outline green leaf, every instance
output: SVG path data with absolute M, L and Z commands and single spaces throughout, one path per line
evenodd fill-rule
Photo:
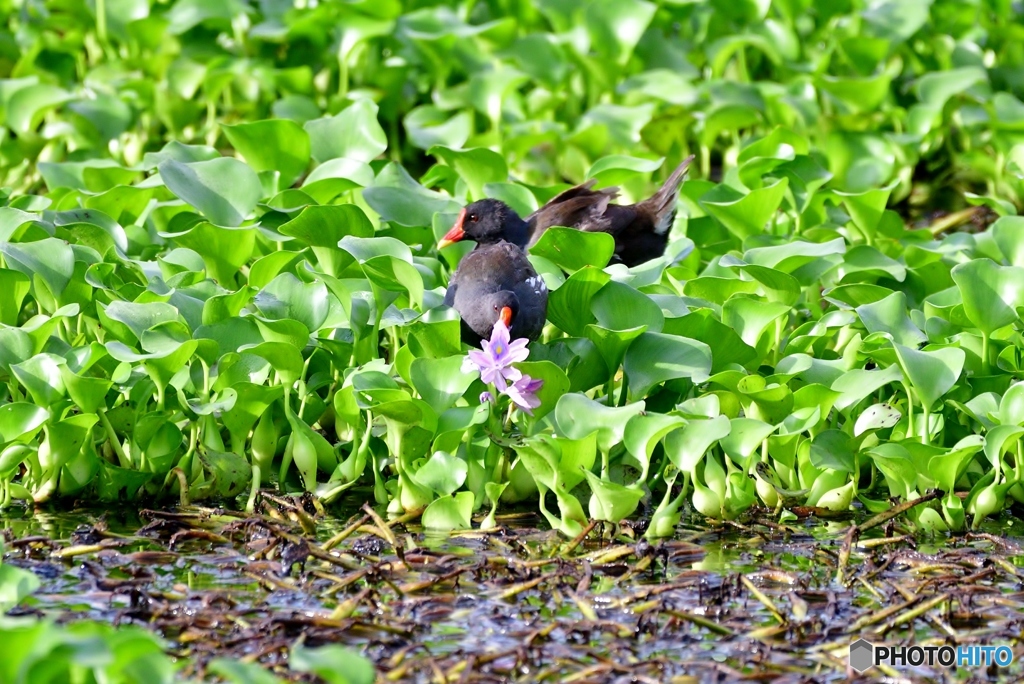
M 883 403 L 879 403 L 871 406 L 864 410 L 858 418 L 854 427 L 853 436 L 857 437 L 869 430 L 889 428 L 895 426 L 903 415 L 891 405 Z
M 178 35 L 182 34 L 199 24 L 212 20 L 219 20 L 225 24 L 245 14 L 247 7 L 239 0 L 178 0 L 168 14 L 167 18 L 170 23 L 166 30 L 173 35 Z
M 279 684 L 280 680 L 258 664 L 220 657 L 210 661 L 208 671 L 212 674 L 223 678 L 227 681 L 236 684 Z
M 577 337 L 583 336 L 586 326 L 597 322 L 596 317 L 591 312 L 590 303 L 593 298 L 610 280 L 610 276 L 598 268 L 584 267 L 577 271 L 560 286 L 549 294 L 548 319 L 554 324 L 570 335 Z
M 644 410 L 646 404 L 642 401 L 636 402 L 620 407 L 607 407 L 580 394 L 564 394 L 555 407 L 555 420 L 559 428 L 559 433 L 573 440 L 579 440 L 596 433 L 600 450 L 606 451 L 616 444 L 621 442 L 628 418 Z
M 841 411 L 845 411 L 886 385 L 900 380 L 902 376 L 898 365 L 894 364 L 883 369 L 875 370 L 855 369 L 838 377 L 831 385 L 831 389 L 841 394 L 836 400 L 835 407 Z
M 452 116 L 447 112 L 431 105 L 422 105 L 410 111 L 403 120 L 403 126 L 412 144 L 421 149 L 426 150 L 436 146 L 443 146 L 456 149 L 462 148 L 472 133 L 472 119 L 469 112 L 460 112 Z
M 657 8 L 655 4 L 641 0 L 595 0 L 585 5 L 585 14 L 586 26 L 592 40 L 592 46 L 600 55 L 620 64 L 626 64 L 655 14 Z
M 745 195 L 725 185 L 720 185 L 700 198 L 700 203 L 710 215 L 716 218 L 732 233 L 741 240 L 763 232 L 767 223 L 778 211 L 789 184 L 788 178 L 784 178 L 771 185 L 751 191 Z
M 946 453 L 934 456 L 929 460 L 927 471 L 935 480 L 939 488 L 946 492 L 954 492 L 956 483 L 967 469 L 974 455 L 981 451 L 985 444 L 985 438 L 979 435 L 971 435 L 962 439 Z
M 1010 386 L 1000 399 L 997 413 L 1000 424 L 1014 424 L 1019 425 L 1024 424 L 1024 383 L 1017 382 Z
M 735 296 L 727 301 L 723 307 L 722 322 L 736 331 L 744 342 L 751 347 L 756 348 L 761 337 L 767 327 L 781 317 L 789 313 L 791 307 L 785 304 L 762 301 L 744 296 Z
M 485 198 L 484 185 L 488 183 L 505 182 L 508 178 L 508 170 L 506 160 L 498 153 L 486 148 L 474 148 L 466 150 L 458 150 L 442 146 L 434 146 L 427 153 L 440 159 L 449 166 L 455 169 L 459 176 L 469 187 L 471 201 Z
M 745 414 L 749 417 L 758 419 L 774 425 L 782 422 L 793 414 L 794 396 L 788 386 L 774 382 L 769 382 L 760 375 L 748 375 L 740 380 L 737 384 L 736 389 L 739 393 L 739 399 L 743 403 Z
M 1013 425 L 997 425 L 986 433 L 984 451 L 989 463 L 995 467 L 997 475 L 1003 468 L 1002 456 L 1013 447 L 1024 433 L 1024 428 Z
M 878 109 L 890 95 L 893 78 L 899 74 L 898 66 L 888 66 L 868 76 L 837 77 L 825 74 L 820 76 L 817 82 L 821 89 L 836 99 L 849 111 L 859 113 L 866 113 Z
M 263 194 L 262 186 L 256 172 L 243 162 L 232 158 L 219 158 L 206 161 L 183 163 L 170 159 L 161 162 L 158 168 L 159 174 L 171 192 L 199 211 L 213 224 L 226 227 L 237 227 L 252 213 Z
M 752 418 L 741 417 L 731 419 L 731 428 L 729 434 L 721 439 L 721 446 L 724 452 L 736 463 L 746 470 L 750 469 L 752 460 L 756 451 L 760 449 L 763 443 L 775 430 L 776 426 Z
M 821 243 L 810 242 L 803 240 L 792 240 L 780 245 L 750 249 L 744 253 L 743 258 L 746 262 L 776 269 L 786 273 L 792 274 L 803 267 L 823 258 L 843 254 L 846 250 L 845 241 L 841 237 Z
M 251 227 L 241 228 L 225 228 L 204 221 L 192 225 L 186 232 L 167 235 L 180 246 L 187 247 L 199 253 L 202 257 L 209 275 L 225 287 L 233 286 L 241 268 L 253 255 L 253 251 L 256 241 L 256 229 Z
M 570 537 L 580 534 L 587 519 L 579 502 L 569 491 L 585 477 L 581 474 L 592 467 L 596 455 L 593 437 L 576 442 L 583 448 L 572 450 L 578 452 L 570 456 L 565 453 L 564 440 L 556 440 L 548 435 L 541 435 L 516 447 L 516 451 L 525 468 L 536 483 L 540 496 L 540 511 L 551 526 Z M 555 515 L 547 509 L 544 503 L 545 494 L 549 490 L 554 492 L 560 515 Z M 571 461 L 571 466 L 565 461 Z
M 632 488 L 608 481 L 587 470 L 584 474 L 589 482 L 592 492 L 589 504 L 589 512 L 592 519 L 608 521 L 618 523 L 633 513 L 644 495 L 644 491 L 639 488 Z
M 973 66 L 968 66 L 946 71 L 934 71 L 927 73 L 918 80 L 915 86 L 920 101 L 934 109 L 941 109 L 949 99 L 966 91 L 979 82 L 987 82 L 988 78 L 985 69 Z
M 12 95 L 6 109 L 6 123 L 12 130 L 20 136 L 27 136 L 37 128 L 42 118 L 47 111 L 72 99 L 72 95 L 63 89 L 49 84 L 37 84 L 20 89 Z
M 373 665 L 365 658 L 344 647 L 333 644 L 316 648 L 307 648 L 299 643 L 291 648 L 289 659 L 290 668 L 295 671 L 315 674 L 329 684 L 373 684 L 376 675 Z
M 929 351 L 917 351 L 894 342 L 894 348 L 901 367 L 925 408 L 930 408 L 955 385 L 963 369 L 966 356 L 962 349 L 950 347 Z
M 755 265 L 742 265 L 740 269 L 761 285 L 769 301 L 776 302 L 792 306 L 800 298 L 800 283 L 792 276 L 777 270 Z
M 715 443 L 729 435 L 732 425 L 728 417 L 721 414 L 709 419 L 696 419 L 688 421 L 683 429 L 673 431 L 666 436 L 664 443 L 666 453 L 674 465 L 684 473 L 692 473 L 702 458 Z
M 11 365 L 11 371 L 17 380 L 28 392 L 36 403 L 41 406 L 50 406 L 54 404 L 65 395 L 66 390 L 60 370 L 65 360 L 55 355 L 43 353 L 34 356 L 23 362 Z
M 291 384 L 297 381 L 303 370 L 304 361 L 301 352 L 295 346 L 280 342 L 271 341 L 249 346 L 240 347 L 238 350 L 261 357 L 266 360 L 280 377 L 284 383 Z
M 280 187 L 290 187 L 305 171 L 309 164 L 311 146 L 309 136 L 304 129 L 294 122 L 286 119 L 270 119 L 229 125 L 221 125 L 221 129 L 231 144 L 256 172 L 279 171 L 281 175 Z
M 33 356 L 38 345 L 30 334 L 19 328 L 0 328 L 0 368 L 9 373 L 11 365 L 22 362 Z
M 179 314 L 176 308 L 164 302 L 148 302 L 142 303 L 119 301 L 114 301 L 102 309 L 106 317 L 110 320 L 119 322 L 126 326 L 134 336 L 136 340 L 141 340 L 144 332 L 160 324 L 179 320 Z
M 98 409 L 106 408 L 106 395 L 112 386 L 112 382 L 108 379 L 78 375 L 65 365 L 61 365 L 59 368 L 67 393 L 83 413 L 96 413 Z
M 25 402 L 13 402 L 0 406 L 0 445 L 6 445 L 18 439 L 26 441 L 36 434 L 42 427 L 49 417 L 49 411 L 44 407 L 36 404 Z
M 611 330 L 595 325 L 588 325 L 585 330 L 585 336 L 597 350 L 604 362 L 604 378 L 613 377 L 621 364 L 626 351 L 635 339 L 647 330 L 647 326 L 639 326 L 635 328 L 624 330 Z
M 817 468 L 827 468 L 848 473 L 853 473 L 855 468 L 855 452 L 848 435 L 838 430 L 827 430 L 818 434 L 813 440 L 810 451 L 810 463 Z
M 16 270 L 0 268 L 0 324 L 11 326 L 15 324 L 26 297 L 30 290 L 31 282 L 29 276 Z
M 707 344 L 687 338 L 648 332 L 639 336 L 630 346 L 626 352 L 623 362 L 624 371 L 628 379 L 629 389 L 631 397 L 643 397 L 656 385 L 671 379 L 687 378 L 696 383 L 705 382 L 710 376 L 712 364 L 712 350 Z
M 456 493 L 454 497 L 446 496 L 437 499 L 428 505 L 422 515 L 421 522 L 424 528 L 445 531 L 471 529 L 471 519 L 474 496 L 472 492 L 464 491 Z
M 461 368 L 465 357 L 459 355 L 438 359 L 418 358 L 413 361 L 411 367 L 411 379 L 413 385 L 427 403 L 439 414 L 452 407 L 476 379 L 472 374 L 462 372 Z
M 367 187 L 374 182 L 372 169 L 366 162 L 344 158 L 336 158 L 327 161 L 314 168 L 305 178 L 301 187 L 303 193 L 321 203 L 329 203 L 341 194 L 360 187 Z
M 737 294 L 756 294 L 758 289 L 756 282 L 744 280 L 736 277 L 700 276 L 687 281 L 682 289 L 685 296 L 721 305 Z
M 379 173 L 372 186 L 363 190 L 363 196 L 367 204 L 380 215 L 382 220 L 394 222 L 404 226 L 432 226 L 434 214 L 441 212 L 457 214 L 461 208 L 459 204 L 446 195 L 428 190 L 418 183 L 398 164 L 390 163 Z
M 742 340 L 733 329 L 723 324 L 706 308 L 682 317 L 666 319 L 663 333 L 686 337 L 702 342 L 712 348 L 712 373 L 717 373 L 735 365 L 744 366 L 756 357 L 756 351 Z
M 18 271 L 30 278 L 37 275 L 48 287 L 51 295 L 59 297 L 68 286 L 74 273 L 74 254 L 70 245 L 64 241 L 53 238 L 48 238 L 40 240 L 20 243 L 0 242 L 0 252 L 4 257 L 8 267 Z
M 569 391 L 570 382 L 564 371 L 555 364 L 549 361 L 529 361 L 516 363 L 516 368 L 533 379 L 538 379 L 544 382 L 537 395 L 542 404 L 533 410 L 533 416 L 524 416 L 520 418 L 531 425 L 535 425 L 555 408 L 561 397 Z
M 861 15 L 872 29 L 873 34 L 895 43 L 903 42 L 915 34 L 928 20 L 932 0 L 881 0 L 870 5 Z
M 636 415 L 630 418 L 626 425 L 623 438 L 627 451 L 635 460 L 641 471 L 641 476 L 637 482 L 646 481 L 652 454 L 658 443 L 670 433 L 683 427 L 686 422 L 679 416 L 649 413 Z
M 278 233 L 296 238 L 312 247 L 320 263 L 330 275 L 338 275 L 349 261 L 338 256 L 338 243 L 347 236 L 366 238 L 374 237 L 374 229 L 366 215 L 359 207 L 349 204 L 322 206 L 307 206 L 296 217 L 277 228 Z
M 992 237 L 1005 258 L 1013 267 L 1024 267 L 1024 217 L 1012 216 L 1001 216 L 991 227 Z
M 312 157 L 320 163 L 337 158 L 343 158 L 366 162 L 372 161 L 387 149 L 387 141 L 383 130 L 377 120 L 378 108 L 371 100 L 359 99 L 336 115 L 312 120 L 305 123 L 304 127 L 309 136 Z
M 629 286 L 615 281 L 610 281 L 593 296 L 590 307 L 600 326 L 612 330 L 629 330 L 642 326 L 653 332 L 660 332 L 664 322 L 664 315 L 660 307 L 648 296 Z
M 596 179 L 602 187 L 623 183 L 634 179 L 636 173 L 650 173 L 657 170 L 664 162 L 663 158 L 653 160 L 623 155 L 610 155 L 600 159 L 592 165 L 587 173 L 587 179 Z
M 19 604 L 26 598 L 35 593 L 41 587 L 41 582 L 35 573 L 6 563 L 0 563 L 0 612 L 6 613 Z
M 604 232 L 587 232 L 565 227 L 552 227 L 545 231 L 538 242 L 530 248 L 530 253 L 547 259 L 570 274 L 589 266 L 601 268 L 607 265 L 615 249 L 614 237 Z
M 862 305 L 855 310 L 869 333 L 882 332 L 890 334 L 895 341 L 906 346 L 917 347 L 927 341 L 927 336 L 914 325 L 907 313 L 907 304 L 906 295 L 900 290 L 874 303 Z
M 411 476 L 418 484 L 433 491 L 443 498 L 452 494 L 465 483 L 468 471 L 467 463 L 459 458 L 442 451 L 435 451 L 426 462 L 415 471 Z
M 981 258 L 959 264 L 951 270 L 951 275 L 961 293 L 965 314 L 983 333 L 987 334 L 1018 320 L 1017 307 L 1024 305 L 1024 268 L 1012 266 L 1008 267 L 1000 266 L 989 259 Z
M 65 187 L 96 192 L 107 191 L 117 186 L 130 184 L 138 175 L 138 170 L 127 169 L 113 161 L 100 159 L 83 162 L 62 162 L 58 163 L 44 162 L 39 163 L 39 171 L 50 190 Z
M 298 321 L 304 325 L 308 331 L 317 331 L 327 318 L 329 305 L 327 285 L 320 281 L 304 283 L 290 273 L 282 273 L 269 283 L 254 297 L 253 302 L 263 315 L 271 319 L 289 319 Z

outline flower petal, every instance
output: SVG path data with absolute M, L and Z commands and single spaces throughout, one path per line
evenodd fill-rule
M 536 396 L 535 391 L 541 387 L 544 381 L 537 379 L 533 379 L 526 375 L 522 375 L 519 379 L 514 382 L 505 392 L 519 409 L 532 416 L 532 409 L 539 407 L 541 403 L 540 399 Z
M 501 374 L 502 380 L 511 383 L 515 383 L 521 378 L 522 374 L 519 370 L 511 367 L 501 369 Z
M 463 365 L 464 373 L 467 364 L 471 364 L 477 370 L 483 370 L 484 368 L 491 367 L 494 365 L 491 357 L 482 351 L 476 350 L 469 350 L 466 360 Z
M 499 368 L 499 371 L 503 378 L 511 382 L 518 382 L 522 376 L 521 371 L 514 367 L 509 366 Z
M 500 369 L 492 367 L 481 369 L 481 380 L 486 384 L 496 384 L 496 379 L 504 382 L 504 378 L 501 375 Z
M 508 395 L 517 408 L 532 416 L 532 409 L 539 405 L 539 401 L 532 405 L 528 398 L 510 391 Z
M 526 360 L 530 353 L 529 349 L 527 347 L 529 341 L 524 338 L 520 338 L 511 342 L 508 346 L 508 353 L 507 353 L 510 363 L 520 362 Z
M 543 386 L 544 382 L 542 379 L 530 379 L 523 389 L 524 393 L 535 393 L 540 390 Z M 528 376 L 524 376 L 524 378 L 528 378 Z
M 510 341 L 510 336 L 509 329 L 500 318 L 495 324 L 492 330 L 492 334 L 490 340 L 491 349 L 500 348 L 507 348 Z

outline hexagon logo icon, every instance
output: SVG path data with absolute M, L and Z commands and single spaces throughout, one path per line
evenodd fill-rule
M 849 651 L 849 662 L 851 667 L 859 673 L 862 673 L 873 666 L 874 656 L 874 646 L 869 642 L 861 638 L 851 644 Z

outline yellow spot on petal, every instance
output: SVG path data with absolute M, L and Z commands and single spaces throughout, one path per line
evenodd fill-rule
M 500 355 L 504 354 L 505 350 L 503 346 L 499 344 L 499 345 L 496 346 L 494 350 L 496 355 L 500 356 Z

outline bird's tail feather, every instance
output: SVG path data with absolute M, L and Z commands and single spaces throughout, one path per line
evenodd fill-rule
M 643 203 L 656 215 L 655 232 L 661 235 L 671 228 L 675 215 L 675 209 L 680 187 L 689 166 L 694 158 L 693 154 L 684 160 L 672 173 L 658 191 Z

